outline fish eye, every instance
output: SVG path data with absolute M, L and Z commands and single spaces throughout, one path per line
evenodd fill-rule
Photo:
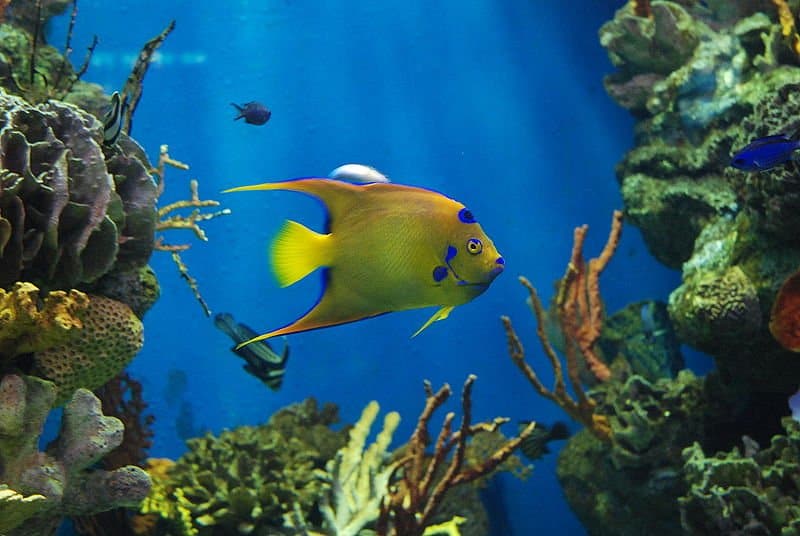
M 458 216 L 460 221 L 464 223 L 476 223 L 474 216 L 470 210 L 465 207 L 459 211 Z
M 475 255 L 481 253 L 483 246 L 481 240 L 474 238 L 470 238 L 467 242 L 466 249 L 470 254 Z

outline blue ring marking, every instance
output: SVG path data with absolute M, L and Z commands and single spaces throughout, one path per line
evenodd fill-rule
M 476 223 L 474 216 L 470 210 L 465 207 L 458 212 L 458 217 L 461 222 L 469 224 Z

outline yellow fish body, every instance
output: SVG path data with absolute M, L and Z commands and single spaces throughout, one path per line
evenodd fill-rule
M 468 302 L 483 292 L 504 267 L 504 261 L 489 238 L 464 205 L 441 194 L 426 189 L 396 184 L 378 183 L 359 185 L 323 178 L 305 178 L 240 187 L 225 191 L 287 190 L 305 193 L 318 198 L 327 207 L 328 217 L 325 233 L 317 233 L 296 222 L 287 221 L 272 243 L 270 256 L 273 270 L 281 286 L 291 285 L 320 267 L 324 268 L 322 295 L 314 307 L 294 322 L 245 342 L 240 346 L 268 338 L 351 322 L 394 311 L 433 306 L 441 307 L 414 335 L 436 320 L 444 319 L 455 306 Z

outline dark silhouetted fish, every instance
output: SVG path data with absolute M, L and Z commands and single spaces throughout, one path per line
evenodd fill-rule
M 182 370 L 173 368 L 168 371 L 167 382 L 163 394 L 168 406 L 172 407 L 178 404 L 182 400 L 187 389 L 188 379 L 186 372 Z
M 289 355 L 289 347 L 286 343 L 282 352 L 279 356 L 265 339 L 261 341 L 237 348 L 237 346 L 259 335 L 247 326 L 241 323 L 237 323 L 229 313 L 218 313 L 214 320 L 215 326 L 225 333 L 236 343 L 232 349 L 235 354 L 244 359 L 246 363 L 243 368 L 249 373 L 259 379 L 272 390 L 278 390 L 282 383 L 286 365 Z
M 271 117 L 271 112 L 267 107 L 260 103 L 252 101 L 240 106 L 232 102 L 231 105 L 236 108 L 239 113 L 234 119 L 235 120 L 244 119 L 246 123 L 256 125 L 262 125 L 269 121 Z
M 520 445 L 520 451 L 528 458 L 532 461 L 542 458 L 546 454 L 551 453 L 547 445 L 550 441 L 567 439 L 570 435 L 567 425 L 564 422 L 558 421 L 550 426 L 537 423 L 533 431 Z M 520 430 L 524 429 L 531 421 L 520 421 L 519 426 Z

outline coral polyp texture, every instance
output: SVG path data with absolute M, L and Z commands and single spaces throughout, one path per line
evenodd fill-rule
M 37 287 L 30 283 L 16 282 L 8 292 L 0 288 L 0 361 L 4 358 L 8 359 L 22 353 L 33 352 L 48 349 L 67 340 L 76 331 L 84 327 L 80 316 L 89 304 L 89 299 L 84 293 L 75 290 L 50 292 L 43 296 Z
M 0 529 L 0 533 L 9 536 L 52 534 L 63 516 L 95 513 L 122 506 L 136 507 L 150 490 L 150 478 L 144 470 L 134 466 L 127 466 L 111 471 L 95 470 L 93 465 L 122 442 L 123 425 L 117 418 L 103 416 L 98 398 L 86 389 L 77 389 L 64 409 L 59 436 L 42 453 L 38 449 L 40 435 L 56 394 L 54 384 L 40 379 L 9 374 L 3 377 L 0 383 L 0 479 L 3 483 L 0 493 L 0 515 Z
M 57 387 L 58 393 L 56 403 L 61 404 L 79 387 L 97 389 L 122 371 L 143 346 L 143 324 L 125 303 L 100 296 L 90 296 L 88 305 L 81 315 L 82 328 L 73 332 L 64 342 L 65 343 L 34 353 L 34 372 L 37 376 L 53 381 Z
M 708 457 L 698 443 L 683 450 L 687 491 L 679 500 L 683 535 L 728 534 L 780 534 L 787 535 L 800 533 L 800 441 L 800 423 L 790 418 L 784 418 L 785 434 L 773 436 L 769 447 L 762 449 L 752 440 L 747 441 L 744 449 L 735 448 L 728 452 L 720 452 Z
M 107 148 L 102 145 L 103 127 L 95 117 L 74 106 L 53 100 L 36 106 L 0 90 L 0 210 L 0 287 L 21 280 L 31 281 L 43 289 L 66 289 L 93 282 L 113 270 L 124 270 L 145 265 L 152 251 L 156 219 L 155 207 L 156 187 L 149 173 L 150 165 L 141 147 L 124 135 L 114 147 Z

